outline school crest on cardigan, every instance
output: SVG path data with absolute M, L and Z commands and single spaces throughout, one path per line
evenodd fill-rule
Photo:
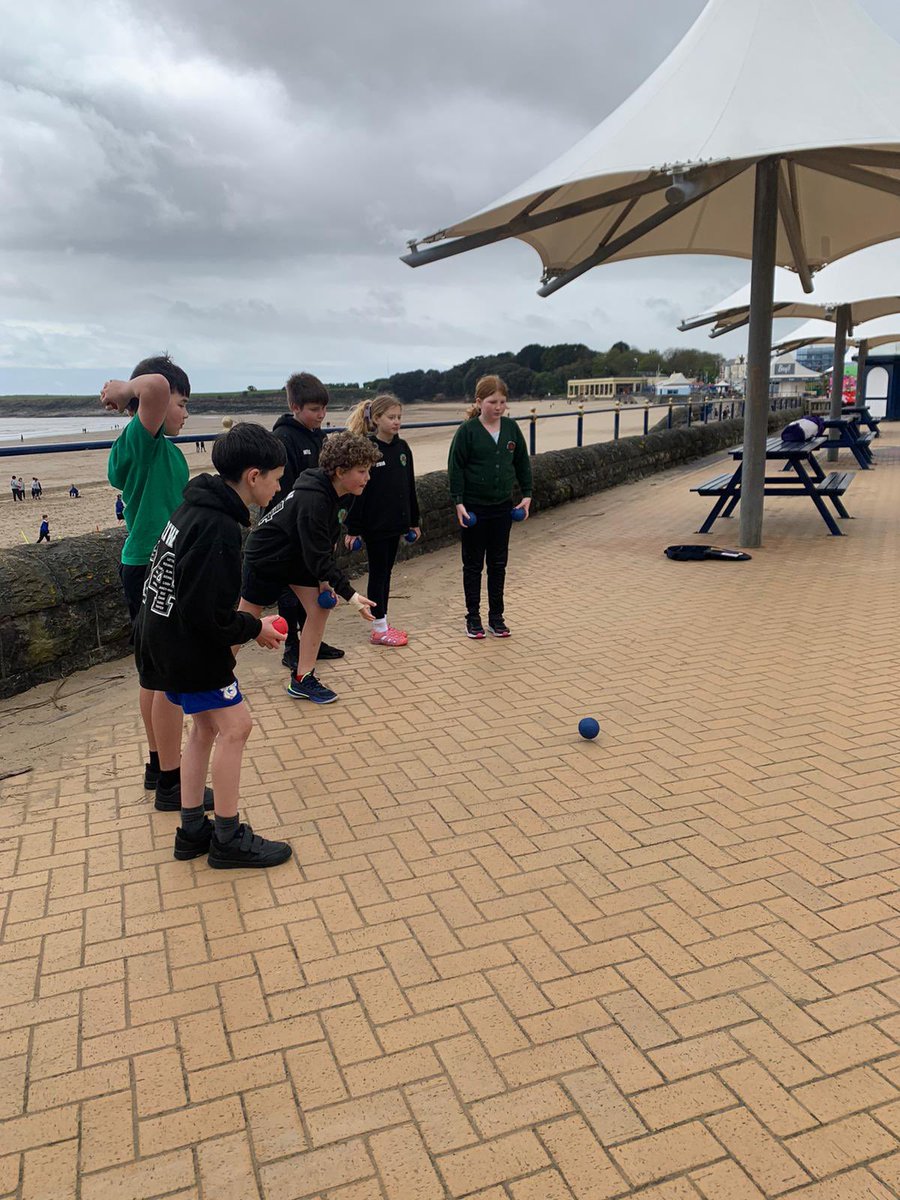
M 406 467 L 408 460 L 407 456 L 405 452 L 401 452 L 399 459 L 401 466 Z
M 507 441 L 506 447 L 509 452 L 514 452 L 516 448 L 516 444 L 514 440 Z

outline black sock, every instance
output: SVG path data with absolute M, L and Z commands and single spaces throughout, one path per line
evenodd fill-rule
M 181 821 L 182 829 L 188 834 L 193 835 L 199 833 L 206 823 L 206 819 L 203 804 L 194 808 L 181 807 Z
M 158 772 L 160 770 L 159 755 L 157 750 L 149 750 L 148 754 L 149 754 L 148 766 L 153 770 Z
M 158 785 L 163 788 L 168 789 L 180 784 L 180 767 L 170 770 L 161 770 L 159 776 Z
M 239 817 L 237 813 L 232 817 L 223 817 L 216 813 L 215 816 L 215 835 L 219 844 L 224 844 L 231 841 L 234 837 L 239 827 Z

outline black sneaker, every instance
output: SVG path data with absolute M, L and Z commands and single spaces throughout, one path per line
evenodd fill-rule
M 339 659 L 345 656 L 345 651 L 341 649 L 322 642 L 318 650 L 317 659 L 322 660 Z
M 174 859 L 182 861 L 188 860 L 208 854 L 214 830 L 214 823 L 205 818 L 203 826 L 195 835 L 188 834 L 181 826 L 176 830 L 174 848 Z
M 144 786 L 145 790 L 155 790 L 158 783 L 160 772 L 160 768 L 155 768 L 147 762 L 144 767 Z
M 265 868 L 279 865 L 291 857 L 292 849 L 288 843 L 266 839 L 253 833 L 252 829 L 247 823 L 241 823 L 232 840 L 224 844 L 220 843 L 213 832 L 209 847 L 208 864 L 212 868 L 227 869 L 248 867 Z
M 488 627 L 492 635 L 499 638 L 507 638 L 511 636 L 511 631 L 505 623 L 502 617 L 489 618 Z
M 294 651 L 286 651 L 283 655 L 281 661 L 281 665 L 289 669 L 292 674 L 296 673 L 298 666 L 298 653 L 295 649 Z
M 287 689 L 288 694 L 294 698 L 305 699 L 317 704 L 328 704 L 337 700 L 337 694 L 319 681 L 314 672 L 309 672 L 301 681 L 294 674 Z
M 470 639 L 481 640 L 485 638 L 485 631 L 481 621 L 480 617 L 467 616 L 466 621 L 466 634 Z
M 164 812 L 181 811 L 181 786 L 179 782 L 169 787 L 164 787 L 158 784 L 156 788 L 155 809 Z M 203 808 L 207 811 L 211 811 L 214 806 L 213 790 L 209 787 L 205 787 Z

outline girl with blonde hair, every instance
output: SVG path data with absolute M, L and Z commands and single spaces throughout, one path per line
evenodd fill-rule
M 409 536 L 411 541 L 421 538 L 412 451 L 407 443 L 399 435 L 402 417 L 402 405 L 394 394 L 384 393 L 369 401 L 361 401 L 351 413 L 347 423 L 348 431 L 367 435 L 382 457 L 372 468 L 370 480 L 363 493 L 354 500 L 345 522 L 347 547 L 352 548 L 355 537 L 361 537 L 365 544 L 369 567 L 367 594 L 372 600 L 374 622 L 370 640 L 371 644 L 384 647 L 400 647 L 408 644 L 408 633 L 390 625 L 387 612 L 390 593 L 391 575 L 401 535 Z
M 450 492 L 460 527 L 467 636 L 478 641 L 486 637 L 480 614 L 482 571 L 487 564 L 488 626 L 493 636 L 503 638 L 511 636 L 504 619 L 504 591 L 514 487 L 518 485 L 523 497 L 519 504 L 528 518 L 531 503 L 532 475 L 527 447 L 518 423 L 506 415 L 509 389 L 498 375 L 488 375 L 477 380 L 474 404 L 467 410 L 467 418 L 456 431 L 449 451 L 448 466 Z

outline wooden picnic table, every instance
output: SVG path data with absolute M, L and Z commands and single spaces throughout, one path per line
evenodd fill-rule
M 861 405 L 846 405 L 842 407 L 842 415 L 855 417 L 860 423 L 870 430 L 874 438 L 881 437 L 879 427 L 881 418 L 877 418 L 873 417 L 867 405 L 863 404 Z
M 855 476 L 850 472 L 832 472 L 826 476 L 815 454 L 825 446 L 827 439 L 821 436 L 802 442 L 785 442 L 779 437 L 771 437 L 766 444 L 766 460 L 784 463 L 783 472 L 774 476 L 765 475 L 764 496 L 792 497 L 805 496 L 811 500 L 832 535 L 841 537 L 842 533 L 825 502 L 831 502 L 840 519 L 851 518 L 841 499 Z M 728 451 L 736 461 L 734 472 L 722 474 L 692 489 L 702 495 L 716 497 L 712 509 L 698 532 L 708 534 L 718 517 L 730 517 L 741 498 L 743 446 L 737 446 Z

